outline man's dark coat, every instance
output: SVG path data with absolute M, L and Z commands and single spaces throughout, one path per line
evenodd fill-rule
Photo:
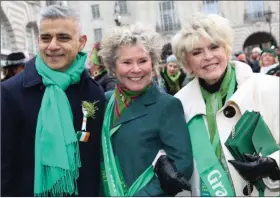
M 35 65 L 35 57 L 25 64 L 25 68 L 23 72 L 6 81 L 1 84 L 1 196 L 26 196 L 30 197 L 34 195 L 34 155 L 35 135 L 37 119 L 45 87 L 42 83 L 41 77 L 37 72 Z M 104 111 L 105 99 L 103 90 L 89 75 L 85 70 L 81 75 L 81 79 L 78 84 L 70 85 L 65 92 L 68 98 L 73 114 L 73 120 L 75 131 L 81 130 L 83 116 L 81 107 L 82 101 L 87 101 L 91 102 L 98 101 L 98 110 L 94 118 L 88 118 L 87 129 L 91 134 L 87 143 L 80 142 L 80 155 L 82 167 L 79 170 L 78 188 L 79 196 L 98 196 L 99 185 L 100 181 L 100 140 Z

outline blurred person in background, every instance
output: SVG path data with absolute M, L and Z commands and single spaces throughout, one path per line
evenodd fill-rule
M 234 61 L 236 61 L 238 56 L 239 55 L 237 55 L 233 53 L 231 56 L 231 60 Z
M 152 72 L 153 80 L 158 86 L 161 92 L 165 92 L 166 94 L 166 88 L 164 82 L 164 81 L 161 76 L 160 74 L 160 70 L 159 72 L 160 68 L 158 67 L 156 68 L 154 67 Z
M 165 63 L 166 63 L 166 58 L 171 55 L 172 55 L 172 50 L 171 43 L 169 43 L 165 44 L 162 48 L 161 56 L 161 60 Z
M 256 47 L 252 49 L 251 54 L 251 59 L 249 59 L 250 61 L 249 60 L 249 65 L 250 65 L 253 71 L 253 72 L 258 73 L 260 72 L 260 67 L 259 63 L 260 57 L 262 50 L 258 47 Z
M 248 64 L 247 59 L 245 53 L 242 53 L 238 55 L 237 60 L 245 63 Z
M 180 99 L 183 105 L 185 116 L 191 139 L 194 157 L 194 171 L 191 178 L 192 196 L 208 196 L 212 197 L 217 196 L 222 197 L 231 196 L 278 196 L 280 191 L 279 184 L 280 179 L 279 158 L 279 148 L 273 149 L 265 154 L 260 151 L 261 155 L 256 157 L 254 152 L 247 155 L 243 154 L 245 159 L 244 161 L 236 159 L 225 145 L 226 141 L 231 138 L 237 122 L 240 120 L 246 111 L 252 111 L 259 112 L 265 121 L 271 133 L 270 137 L 279 145 L 279 78 L 274 76 L 265 75 L 253 73 L 249 65 L 238 61 L 230 61 L 233 41 L 233 30 L 228 19 L 215 14 L 206 14 L 200 13 L 193 16 L 185 26 L 175 36 L 172 43 L 172 49 L 178 60 L 187 70 L 188 74 L 196 78 L 178 92 L 175 97 Z M 247 184 L 262 181 L 263 187 Z M 248 119 L 243 126 L 249 125 Z M 266 141 L 265 136 L 262 141 Z M 238 147 L 243 145 L 235 145 Z
M 0 80 L 3 81 L 4 81 L 16 75 L 24 70 L 24 65 L 27 60 L 27 59 L 23 52 L 14 52 L 16 53 L 12 53 L 7 56 L 6 64 L 3 68 L 3 74 L 4 78 Z
M 280 46 L 277 46 L 274 48 L 275 52 L 276 56 L 277 55 L 279 63 L 280 61 Z
M 188 83 L 184 80 L 186 79 L 186 75 L 184 71 L 183 71 L 178 63 L 176 57 L 173 55 L 171 55 L 167 57 L 166 62 L 166 66 L 162 72 L 161 73 L 161 77 L 163 78 L 167 92 L 167 93 L 171 95 L 175 95 L 185 84 L 183 83 Z
M 94 80 L 98 82 L 102 87 L 105 93 L 106 92 L 110 90 L 113 90 L 115 87 L 116 82 L 116 78 L 110 74 L 108 72 L 104 66 L 102 61 L 101 57 L 97 55 L 100 50 L 100 43 L 96 43 L 93 48 L 92 53 L 90 54 L 88 63 L 89 65 L 89 71 Z
M 260 73 L 265 74 L 277 76 L 280 76 L 280 68 L 278 58 L 276 54 L 275 53 L 274 49 L 268 48 L 263 50 L 261 54 L 259 63 L 260 67 Z
M 162 47 L 161 52 L 159 66 L 159 72 L 162 72 L 166 66 L 167 65 L 166 62 L 166 58 L 171 55 L 172 55 L 172 50 L 171 43 L 168 43 L 166 44 Z

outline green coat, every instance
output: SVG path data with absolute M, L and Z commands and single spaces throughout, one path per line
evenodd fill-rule
M 124 177 L 125 183 L 128 189 L 136 179 L 151 165 L 159 150 L 164 149 L 167 154 L 174 162 L 179 171 L 189 180 L 193 171 L 193 160 L 191 144 L 189 134 L 184 116 L 183 108 L 181 102 L 176 98 L 165 93 L 161 93 L 155 85 L 142 96 L 136 99 L 128 108 L 124 110 L 116 125 L 121 124 L 121 127 L 112 136 L 112 142 L 115 155 L 119 158 L 120 164 Z M 154 176 L 150 183 L 133 196 L 168 196 L 160 188 L 159 180 Z

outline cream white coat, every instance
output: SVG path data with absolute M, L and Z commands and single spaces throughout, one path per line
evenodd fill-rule
M 237 61 L 232 61 L 235 63 L 235 67 L 237 82 L 237 91 L 232 96 L 216 114 L 217 125 L 222 146 L 223 151 L 227 162 L 234 187 L 237 196 L 244 196 L 243 189 L 246 185 L 245 181 L 228 161 L 234 159 L 233 157 L 224 144 L 230 134 L 232 129 L 246 110 L 260 112 L 268 126 L 278 145 L 279 145 L 279 77 L 253 73 L 251 69 L 247 64 Z M 195 115 L 202 114 L 206 120 L 206 106 L 201 93 L 198 79 L 196 78 L 178 92 L 175 96 L 180 99 L 184 109 L 185 117 L 187 124 Z M 267 187 L 265 191 L 265 196 L 279 196 L 280 189 L 280 182 L 278 181 L 274 182 L 268 178 L 265 178 L 264 181 Z M 194 171 L 191 179 L 192 189 L 192 196 L 200 196 L 199 187 L 199 176 L 194 161 Z M 232 118 L 227 118 L 222 111 L 229 105 L 235 109 L 236 113 Z M 271 155 L 277 162 L 279 167 L 279 150 Z M 259 195 L 255 186 L 251 195 L 255 197 Z

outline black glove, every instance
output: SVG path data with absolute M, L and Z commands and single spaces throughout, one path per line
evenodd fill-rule
M 165 155 L 161 155 L 163 156 L 160 156 L 155 165 L 154 171 L 159 179 L 162 190 L 169 194 L 169 195 L 174 196 L 183 190 L 188 190 L 189 192 L 191 188 L 189 183 L 185 177 L 180 173 L 172 162 L 174 161 L 170 159 Z
M 273 158 L 267 157 L 263 157 L 255 156 L 248 154 L 244 154 L 244 156 L 246 160 L 246 162 L 244 162 L 236 160 L 229 160 L 229 161 L 235 168 L 244 179 L 251 182 L 255 182 L 261 179 L 266 177 L 270 177 L 273 180 L 280 180 L 280 171 L 278 166 L 276 162 Z

